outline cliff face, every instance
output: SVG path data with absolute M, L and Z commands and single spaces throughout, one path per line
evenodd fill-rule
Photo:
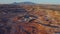
M 49 6 L 48 4 L 46 8 L 43 4 L 42 6 L 40 5 L 0 5 L 0 34 L 5 34 L 3 33 L 8 34 L 55 34 L 60 33 L 60 10 L 56 8 L 58 7 L 59 8 L 58 6 L 54 8 L 55 7 L 51 8 L 50 4 Z M 57 9 L 57 10 L 56 11 L 56 9 Z

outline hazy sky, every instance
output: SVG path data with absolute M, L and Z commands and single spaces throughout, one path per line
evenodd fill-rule
M 27 1 L 36 3 L 45 4 L 60 4 L 60 0 L 0 0 L 0 4 L 6 4 L 16 2 L 26 2 Z

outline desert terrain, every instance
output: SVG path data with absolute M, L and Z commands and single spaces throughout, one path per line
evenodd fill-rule
M 41 4 L 27 5 L 25 4 L 21 5 L 17 5 L 5 4 L 1 4 L 0 7 L 0 34 L 60 34 L 60 5 L 51 5 L 45 4 L 47 5 Z

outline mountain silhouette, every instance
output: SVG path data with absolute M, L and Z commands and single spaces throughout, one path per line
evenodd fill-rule
M 11 4 L 16 5 L 24 5 L 22 4 L 33 5 L 37 3 L 29 2 L 18 2 L 20 3 L 15 2 Z

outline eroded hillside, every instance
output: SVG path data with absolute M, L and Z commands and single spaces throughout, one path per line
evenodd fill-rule
M 60 11 L 58 10 L 54 10 L 57 8 L 52 8 L 52 9 L 47 7 L 45 8 L 46 7 L 41 7 L 41 5 L 16 5 L 18 6 L 14 5 L 0 5 L 0 25 L 1 29 L 0 27 L 1 33 L 2 34 L 4 34 L 4 32 L 7 34 L 55 34 L 60 33 Z

